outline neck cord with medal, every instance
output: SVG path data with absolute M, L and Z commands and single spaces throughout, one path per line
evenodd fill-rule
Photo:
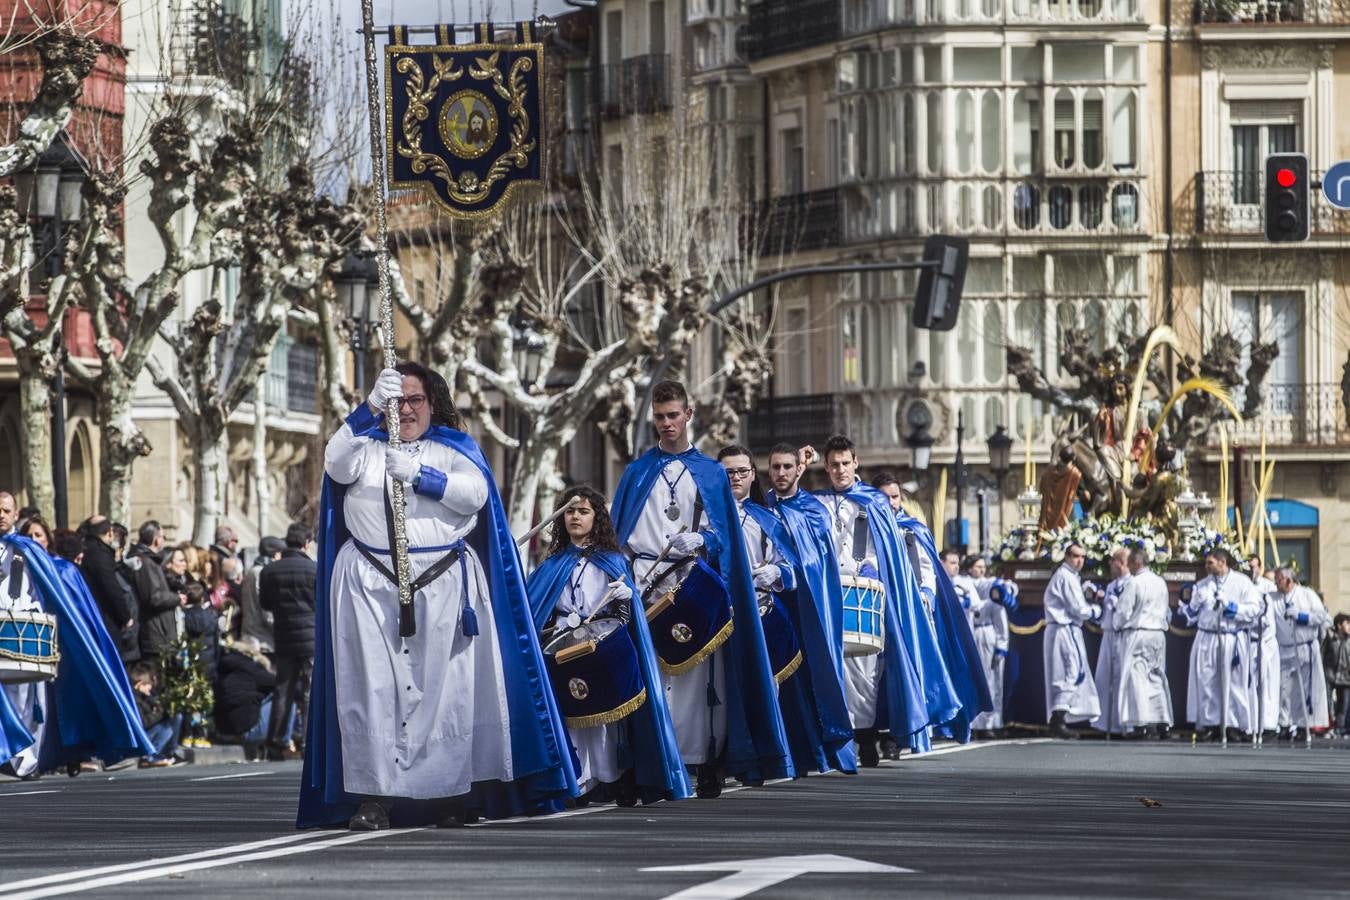
M 666 518 L 672 522 L 679 522 L 681 513 L 676 496 L 676 488 L 683 478 L 689 471 L 688 467 L 681 463 L 682 468 L 680 473 L 672 482 L 666 475 L 665 466 L 662 467 L 659 473 L 668 488 L 670 499 L 669 505 L 665 509 Z
M 587 567 L 591 564 L 590 554 L 583 554 L 576 576 L 569 579 L 569 596 L 572 609 L 566 617 L 566 623 L 569 628 L 578 628 L 582 621 L 577 601 L 577 591 L 583 581 Z

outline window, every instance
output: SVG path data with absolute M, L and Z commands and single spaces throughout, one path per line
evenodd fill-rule
M 657 55 L 663 55 L 667 53 L 666 29 L 666 5 L 664 0 L 652 0 L 648 7 L 649 19 L 649 53 Z
M 1239 368 L 1244 380 L 1250 363 L 1251 341 L 1275 342 L 1280 350 L 1265 381 L 1270 386 L 1272 403 L 1287 405 L 1293 398 L 1288 395 L 1300 388 L 1304 380 L 1303 365 L 1303 295 L 1298 292 L 1278 292 L 1266 293 L 1234 291 L 1232 295 L 1232 334 L 1242 347 Z
M 1082 163 L 1086 168 L 1095 169 L 1101 166 L 1103 149 L 1102 136 L 1102 103 L 1099 91 L 1089 91 L 1081 101 L 1081 129 L 1075 119 L 1075 101 L 1069 91 L 1059 90 L 1056 95 L 1054 110 L 1054 151 L 1056 165 L 1063 169 L 1073 168 L 1077 159 L 1076 152 L 1077 138 L 1081 137 Z
M 856 305 L 841 306 L 840 313 L 841 359 L 840 384 L 844 387 L 859 387 L 861 383 L 861 366 L 860 355 L 861 351 L 860 330 L 861 308 Z
M 607 12 L 605 20 L 605 44 L 608 63 L 612 65 L 620 62 L 623 58 L 622 12 L 617 10 Z
M 810 393 L 810 346 L 808 309 L 804 304 L 788 307 L 784 318 L 782 379 L 783 393 L 789 396 L 798 396 Z
M 781 169 L 780 183 L 783 194 L 792 195 L 803 193 L 805 189 L 805 152 L 802 129 L 798 127 L 785 128 L 780 132 L 781 162 Z
M 1232 135 L 1233 197 L 1234 203 L 1255 205 L 1261 202 L 1261 187 L 1265 156 L 1274 153 L 1298 151 L 1302 142 L 1301 124 L 1302 103 L 1296 100 L 1247 100 L 1231 102 L 1229 110 Z

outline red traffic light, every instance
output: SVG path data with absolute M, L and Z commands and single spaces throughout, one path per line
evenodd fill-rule
M 1297 177 L 1294 171 L 1288 168 L 1281 168 L 1277 171 L 1276 180 L 1279 186 L 1283 188 L 1289 188 L 1295 185 Z

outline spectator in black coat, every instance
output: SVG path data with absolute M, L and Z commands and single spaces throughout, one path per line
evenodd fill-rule
M 262 610 L 258 595 L 261 574 L 265 566 L 280 559 L 286 547 L 282 538 L 267 536 L 261 539 L 258 552 L 249 571 L 245 575 L 241 590 L 238 637 L 241 642 L 252 640 L 262 652 L 269 653 L 274 651 L 273 617 L 270 612 Z
M 139 601 L 141 614 L 140 642 L 142 656 L 151 659 L 158 659 L 161 649 L 175 645 L 179 632 L 178 611 L 188 604 L 185 592 L 170 588 L 160 556 L 164 541 L 163 532 L 158 522 L 151 520 L 143 524 L 138 531 L 138 541 L 127 554 L 128 565 L 136 572 L 135 585 Z
M 317 563 L 305 553 L 313 535 L 303 523 L 293 523 L 288 529 L 285 540 L 287 547 L 280 559 L 268 565 L 260 575 L 259 592 L 260 607 L 273 613 L 277 686 L 274 694 L 268 731 L 269 759 L 299 758 L 300 751 L 294 747 L 288 727 L 292 705 L 297 705 L 302 716 L 307 713 L 313 664 L 317 570 Z
M 124 664 L 140 659 L 139 628 L 141 617 L 137 597 L 124 576 L 119 578 L 112 525 L 105 517 L 93 517 L 82 526 L 85 534 L 81 571 L 100 610 L 106 628 L 115 645 Z
M 266 656 L 261 653 L 255 642 L 245 640 L 225 648 L 220 657 L 218 678 L 216 683 L 214 716 L 217 733 L 240 739 L 249 758 L 256 758 L 258 749 L 265 740 L 276 677 Z

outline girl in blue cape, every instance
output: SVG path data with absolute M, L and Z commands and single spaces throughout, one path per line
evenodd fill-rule
M 49 555 L 41 544 L 27 537 L 11 534 L 0 538 L 0 608 L 46 612 L 57 619 L 57 648 L 61 656 L 55 681 L 6 686 L 0 693 L 0 761 L 22 756 L 23 762 L 15 766 L 18 775 L 62 769 L 78 771 L 78 763 L 95 757 L 110 765 L 128 757 L 150 755 L 155 751 L 143 728 L 118 651 L 104 628 L 101 615 L 78 569 L 70 562 Z
M 418 364 L 405 363 L 381 373 L 368 401 L 352 413 L 327 445 L 320 519 L 314 674 L 298 820 L 300 827 L 346 824 L 355 830 L 374 830 L 394 824 L 464 824 L 484 815 L 493 818 L 550 811 L 576 792 L 576 781 L 561 719 L 549 686 L 525 592 L 522 568 L 490 470 L 477 444 L 464 431 L 445 379 Z M 390 477 L 406 483 L 406 526 L 414 591 L 411 617 L 401 613 L 391 554 Z M 400 404 L 400 447 L 391 449 L 379 412 L 395 401 Z
M 583 801 L 613 798 L 619 806 L 687 797 L 691 794 L 665 697 L 664 685 L 644 614 L 633 615 L 633 599 L 639 596 L 626 559 L 620 552 L 604 496 L 586 485 L 569 489 L 562 497 L 563 506 L 575 502 L 555 525 L 549 555 L 526 582 L 534 622 L 546 641 L 586 621 L 621 621 L 631 639 L 643 694 L 625 699 L 627 708 L 611 709 L 594 724 L 567 723 L 573 747 L 579 761 L 578 781 Z M 583 700 L 592 687 L 570 683 L 564 689 Z M 594 686 L 597 700 L 604 689 Z

